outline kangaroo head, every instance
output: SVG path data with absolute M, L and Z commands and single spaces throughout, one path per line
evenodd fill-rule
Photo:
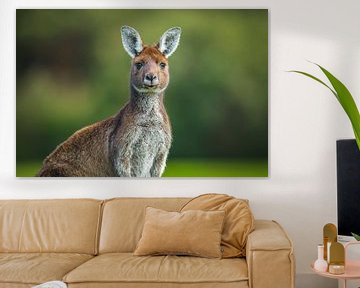
M 125 49 L 132 59 L 131 72 L 131 85 L 139 93 L 152 95 L 161 93 L 165 90 L 169 82 L 169 78 L 168 57 L 174 53 L 179 43 L 181 31 L 179 27 L 172 28 L 166 31 L 161 37 L 158 44 L 151 46 L 143 45 L 140 35 L 135 29 L 128 26 L 123 26 L 121 29 L 122 42 Z

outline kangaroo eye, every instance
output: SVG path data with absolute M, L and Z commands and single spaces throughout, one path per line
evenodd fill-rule
M 166 66 L 166 64 L 162 62 L 159 64 L 159 65 L 161 69 L 164 69 Z
M 136 63 L 135 64 L 135 65 L 137 69 L 138 70 L 139 70 L 143 67 L 143 63 L 142 62 L 138 62 Z

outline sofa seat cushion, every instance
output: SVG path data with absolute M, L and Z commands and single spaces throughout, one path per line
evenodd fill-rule
M 125 283 L 115 282 L 110 283 L 110 282 L 85 283 L 74 283 L 68 284 L 67 288 L 128 288 L 249 288 L 247 281 L 242 281 L 240 282 L 208 282 L 186 283 L 171 283 L 167 282 L 159 283 L 155 283 L 144 282 L 140 283 L 130 282 Z M 6 288 L 21 288 L 19 287 L 3 287 Z
M 53 280 L 62 280 L 63 276 L 78 266 L 92 258 L 93 256 L 85 254 L 61 253 L 0 253 L 0 286 L 5 283 L 32 284 L 38 284 Z
M 63 280 L 68 283 L 99 283 L 103 282 L 114 283 L 118 282 L 131 283 L 213 283 L 231 283 L 244 281 L 247 286 L 248 274 L 247 265 L 244 259 L 237 258 L 231 259 L 210 259 L 197 257 L 181 256 L 135 256 L 130 253 L 111 253 L 98 256 L 78 267 L 65 276 Z

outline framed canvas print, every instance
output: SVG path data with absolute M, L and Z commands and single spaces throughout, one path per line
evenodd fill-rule
M 161 9 L 62 10 L 54 9 L 18 9 L 16 15 L 16 58 L 17 78 L 16 123 L 17 177 L 268 177 L 268 11 L 264 9 L 171 10 Z

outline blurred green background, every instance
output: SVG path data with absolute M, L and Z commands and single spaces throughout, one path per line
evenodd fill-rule
M 172 123 L 174 141 L 171 148 L 164 176 L 268 177 L 268 10 L 17 10 L 16 27 L 17 102 L 16 109 L 17 176 L 34 176 L 39 169 L 44 158 L 58 145 L 79 129 L 117 113 L 128 100 L 130 58 L 123 49 L 120 36 L 120 26 L 130 25 L 139 31 L 144 43 L 154 44 L 169 27 L 178 26 L 182 27 L 182 35 L 178 49 L 170 58 L 170 84 L 165 94 L 165 104 Z

